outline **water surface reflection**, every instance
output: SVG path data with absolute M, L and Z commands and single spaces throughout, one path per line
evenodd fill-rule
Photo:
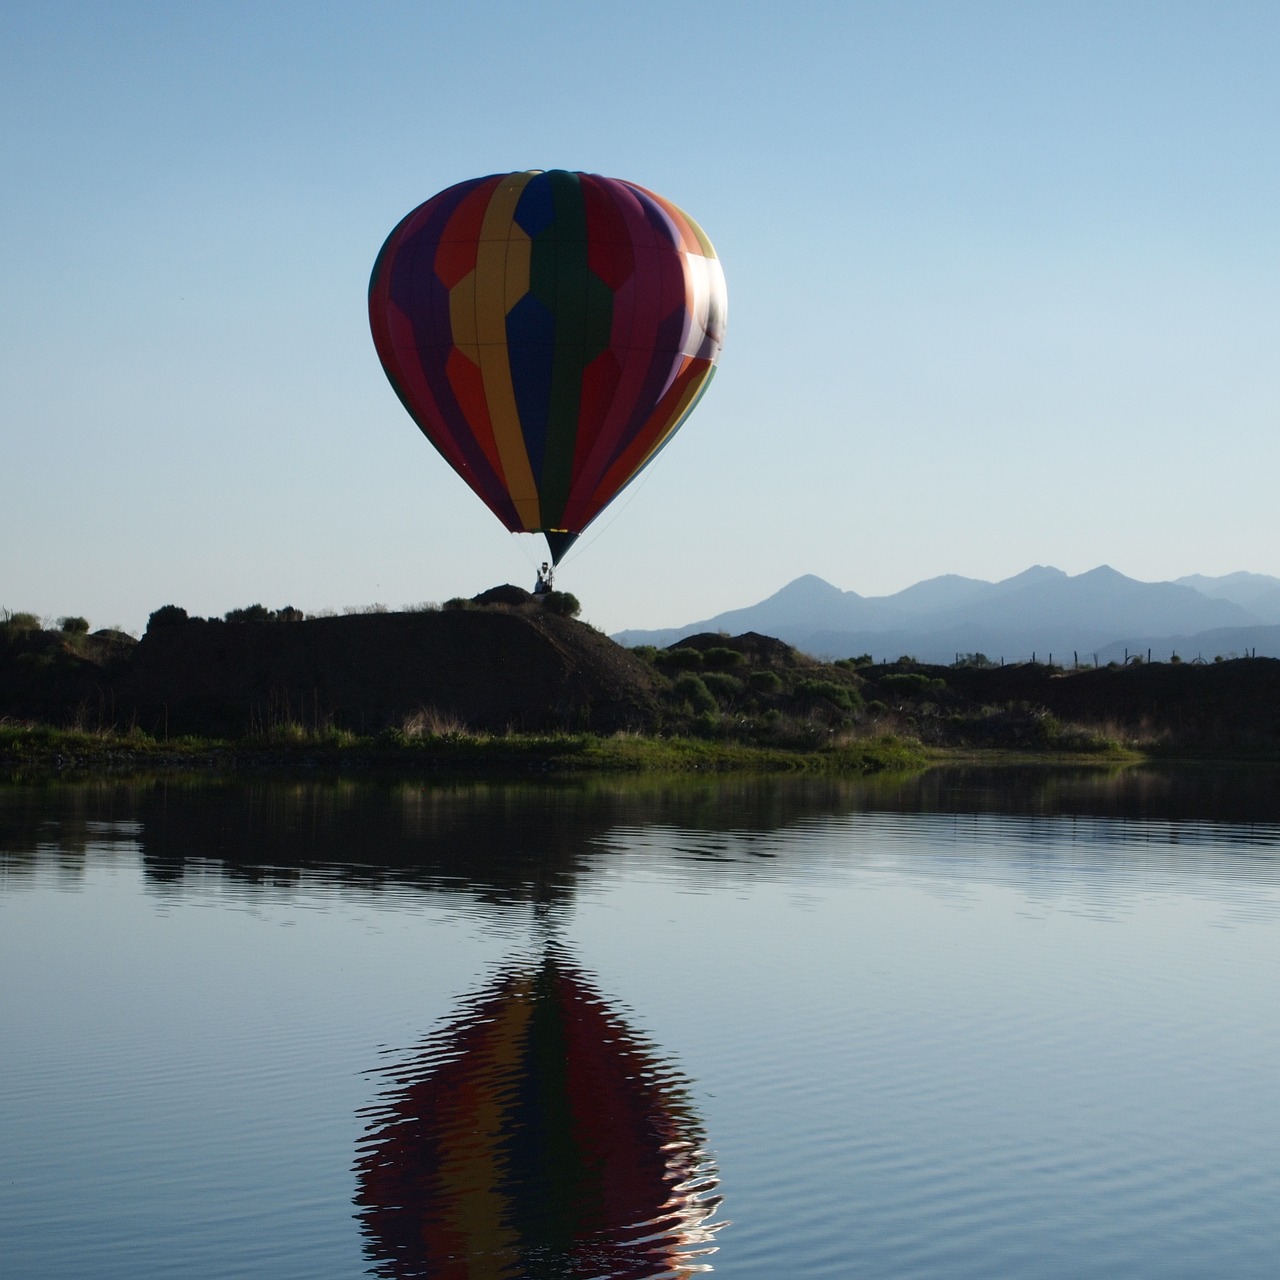
M 1035 817 L 1098 817 L 1179 825 L 1229 824 L 1264 828 L 1259 836 L 1269 842 L 1280 819 L 1280 765 L 1224 766 L 1017 767 L 949 766 L 917 774 L 848 779 L 739 778 L 488 784 L 173 779 L 0 787 L 0 863 L 11 884 L 40 856 L 55 859 L 68 877 L 79 874 L 87 849 L 141 848 L 146 876 L 156 888 L 211 871 L 244 885 L 292 885 L 322 866 L 325 880 L 339 885 L 456 890 L 491 906 L 568 903 L 618 831 L 661 825 L 707 835 L 763 836 L 857 814 L 995 814 Z M 701 855 L 715 862 L 713 840 Z

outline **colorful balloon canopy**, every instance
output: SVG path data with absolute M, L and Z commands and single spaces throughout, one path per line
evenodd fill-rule
M 492 175 L 451 186 L 408 214 L 388 237 L 375 263 L 368 295 L 374 344 L 392 386 L 423 433 L 509 530 L 545 533 L 555 560 L 673 436 L 707 387 L 722 345 L 727 306 L 722 269 L 708 238 L 691 218 L 661 196 L 623 180 L 557 170 Z
M 468 1001 L 466 1013 L 432 1038 L 414 1058 L 389 1068 L 390 1087 L 368 1115 L 369 1126 L 356 1161 L 359 1215 L 370 1260 L 386 1276 L 505 1280 L 688 1279 L 708 1271 L 715 1238 L 716 1170 L 704 1152 L 701 1126 L 690 1108 L 686 1081 L 622 1020 L 560 950 L 552 946 L 540 964 L 514 964 Z

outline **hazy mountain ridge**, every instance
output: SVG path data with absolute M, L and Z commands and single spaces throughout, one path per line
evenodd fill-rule
M 951 662 L 957 654 L 981 652 L 996 660 L 1046 659 L 1051 653 L 1056 661 L 1107 661 L 1150 649 L 1153 657 L 1210 658 L 1255 651 L 1260 655 L 1280 656 L 1280 578 L 1243 571 L 1213 578 L 1194 574 L 1169 582 L 1148 583 L 1132 579 L 1105 565 L 1075 576 L 1038 564 L 1017 575 L 995 583 L 950 574 L 925 580 L 886 597 L 868 597 L 842 590 L 811 574 L 799 577 L 759 603 L 675 628 L 625 631 L 614 636 L 620 643 L 666 645 L 699 632 L 758 632 L 776 637 L 819 657 L 840 657 L 869 652 L 878 659 L 909 653 L 923 661 Z

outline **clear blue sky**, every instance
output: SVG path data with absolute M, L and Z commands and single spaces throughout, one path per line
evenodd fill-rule
M 627 178 L 664 193 L 702 222 L 724 261 L 731 303 L 726 349 L 715 385 L 665 454 L 585 535 L 559 576 L 603 629 L 677 624 L 751 602 L 808 571 L 863 594 L 883 594 L 943 572 L 996 580 L 1040 562 L 1078 573 L 1104 562 L 1143 580 L 1244 569 L 1280 575 L 1280 162 L 1280 6 L 1269 3 L 959 3 L 448 3 L 77 3 L 13 0 L 0 9 L 0 606 L 136 629 L 165 602 L 205 615 L 258 601 L 307 609 L 443 599 L 511 580 L 529 587 L 542 542 L 508 535 L 419 435 L 386 384 L 368 336 L 364 296 L 375 251 L 404 212 L 453 181 L 498 170 L 563 167 Z

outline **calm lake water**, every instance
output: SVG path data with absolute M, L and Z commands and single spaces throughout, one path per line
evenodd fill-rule
M 907 779 L 499 786 L 172 781 L 0 787 L 0 1275 L 16 1280 L 244 1277 L 657 1278 L 708 1272 L 727 1277 L 1271 1277 L 1280 1265 L 1280 773 L 1261 769 L 1074 771 L 949 769 Z

